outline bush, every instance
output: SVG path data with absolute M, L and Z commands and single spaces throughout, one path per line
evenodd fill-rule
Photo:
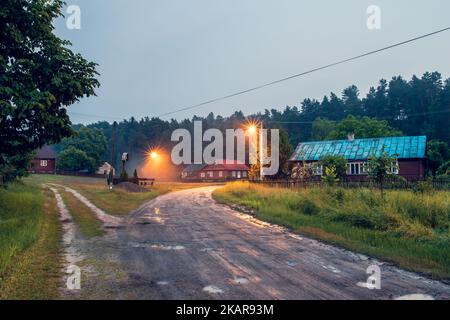
M 334 215 L 332 216 L 332 220 L 338 222 L 342 222 L 347 223 L 353 226 L 366 229 L 375 230 L 385 231 L 397 226 L 397 222 L 393 219 L 386 215 L 381 212 L 374 210 L 371 213 L 366 210 L 362 211 L 359 210 L 349 211 L 350 212 L 339 211 Z
M 306 215 L 315 215 L 319 213 L 319 209 L 313 201 L 308 199 L 299 198 L 289 203 L 288 205 L 291 210 L 299 212 Z
M 87 155 L 84 151 L 77 149 L 73 147 L 69 147 L 58 154 L 57 165 L 58 169 L 77 172 L 77 171 L 81 171 L 94 172 L 95 170 L 94 159 L 87 156 Z

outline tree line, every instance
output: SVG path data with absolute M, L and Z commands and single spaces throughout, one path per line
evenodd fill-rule
M 427 135 L 429 143 L 430 169 L 434 174 L 442 164 L 450 160 L 449 144 L 450 140 L 450 131 L 447 126 L 450 121 L 450 79 L 443 80 L 438 72 L 427 72 L 420 77 L 414 76 L 408 81 L 399 76 L 394 77 L 389 81 L 381 79 L 376 87 L 371 87 L 367 95 L 361 98 L 357 87 L 353 85 L 343 90 L 340 96 L 333 93 L 319 101 L 314 99 L 304 99 L 299 106 L 287 106 L 281 111 L 274 108 L 246 116 L 242 111 L 237 111 L 227 118 L 210 112 L 206 117 L 195 116 L 191 119 L 185 119 L 181 121 L 145 117 L 139 120 L 132 117 L 114 124 L 104 121 L 88 124 L 86 128 L 100 130 L 108 143 L 101 158 L 112 163 L 119 169 L 119 157 L 122 152 L 128 152 L 133 158 L 141 158 L 150 147 L 159 147 L 169 150 L 172 146 L 170 139 L 171 134 L 175 129 L 182 128 L 192 131 L 194 121 L 202 121 L 204 129 L 217 128 L 223 131 L 230 128 L 241 128 L 250 121 L 263 121 L 265 128 L 282 128 L 282 164 L 286 162 L 290 152 L 301 141 L 345 139 L 350 132 L 357 138 L 362 138 L 411 135 Z M 113 126 L 115 126 L 115 151 L 112 155 L 112 138 Z M 79 125 L 74 128 L 84 127 Z

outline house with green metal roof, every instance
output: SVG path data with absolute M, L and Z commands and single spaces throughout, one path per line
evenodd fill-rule
M 369 158 L 374 155 L 378 156 L 383 148 L 391 157 L 397 158 L 397 163 L 392 166 L 392 173 L 400 175 L 409 180 L 415 180 L 424 178 L 425 174 L 426 150 L 426 144 L 427 140 L 426 136 L 413 136 L 391 137 L 356 139 L 349 135 L 349 139 L 343 140 L 303 142 L 298 145 L 290 159 L 291 162 L 297 165 L 301 165 L 305 164 L 310 165 L 317 162 L 325 156 L 329 155 L 340 156 L 344 157 L 347 161 L 347 174 L 349 178 L 360 179 L 367 176 L 366 164 Z M 320 175 L 323 173 L 320 166 L 314 166 L 314 175 Z

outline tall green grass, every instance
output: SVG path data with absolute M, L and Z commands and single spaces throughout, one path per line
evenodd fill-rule
M 8 185 L 8 189 L 0 188 L 0 279 L 13 258 L 13 257 L 25 250 L 39 238 L 39 227 L 43 214 L 42 210 L 43 200 L 43 194 L 37 187 L 15 183 Z
M 383 200 L 376 190 L 364 189 L 310 188 L 297 190 L 279 189 L 246 183 L 238 182 L 229 184 L 214 192 L 214 197 L 221 202 L 252 208 L 261 219 L 288 227 L 313 237 L 354 250 L 389 260 L 411 270 L 425 272 L 437 278 L 450 278 L 450 191 L 435 191 L 420 196 L 410 191 L 387 191 Z

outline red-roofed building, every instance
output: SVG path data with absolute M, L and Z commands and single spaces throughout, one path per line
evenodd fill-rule
M 35 158 L 31 162 L 29 170 L 30 173 L 49 173 L 53 174 L 56 173 L 56 155 L 53 149 L 49 145 L 44 145 L 42 148 L 37 150 Z
M 199 169 L 189 175 L 182 175 L 182 180 L 206 180 L 210 181 L 212 180 L 216 181 L 237 180 L 248 179 L 248 173 L 250 169 L 247 165 L 240 163 L 216 163 L 218 164 L 200 166 Z M 190 170 L 185 169 L 186 172 Z

